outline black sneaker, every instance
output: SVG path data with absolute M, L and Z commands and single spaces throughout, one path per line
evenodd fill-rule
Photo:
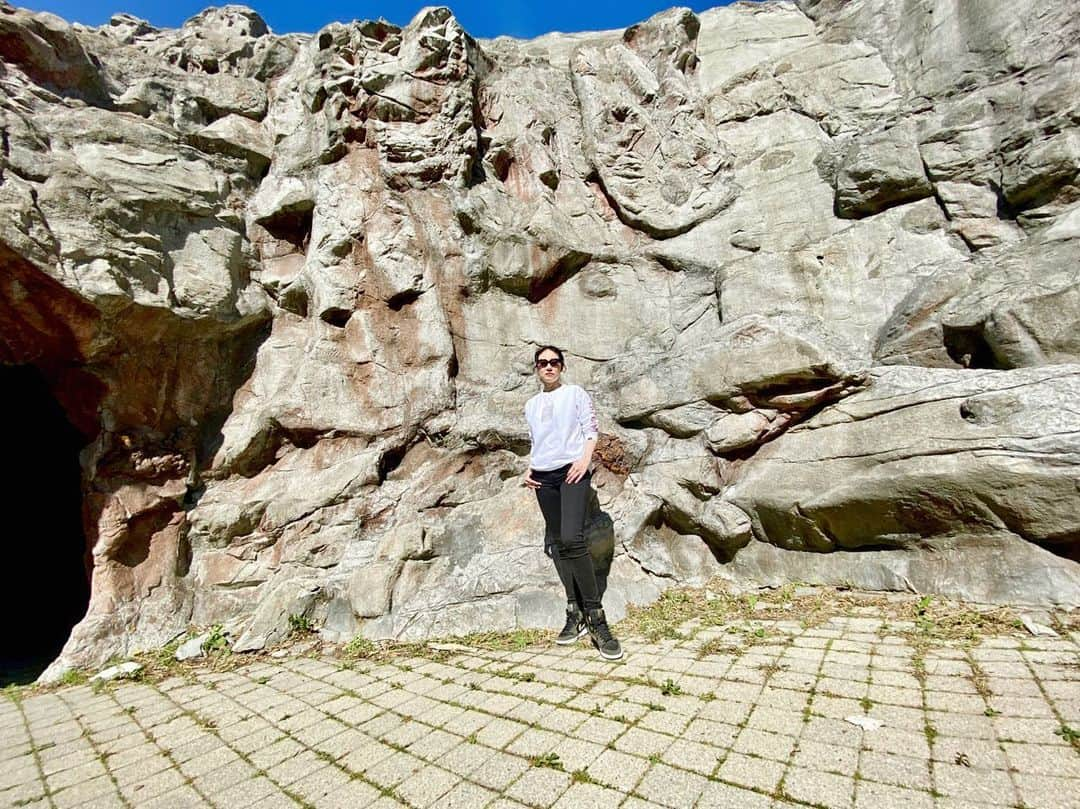
M 586 625 L 592 641 L 602 657 L 608 660 L 617 660 L 622 658 L 623 652 L 621 645 L 618 640 L 614 638 L 607 623 L 603 608 L 599 609 L 591 609 L 586 611 Z
M 555 640 L 558 645 L 566 645 L 573 644 L 588 633 L 583 613 L 575 604 L 568 604 L 566 611 L 566 624 Z

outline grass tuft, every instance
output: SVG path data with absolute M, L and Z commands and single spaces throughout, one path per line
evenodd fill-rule
M 315 631 L 315 626 L 309 617 L 304 614 L 289 614 L 288 621 L 291 635 L 304 634 L 309 634 Z
M 1055 730 L 1054 733 L 1062 738 L 1066 741 L 1075 749 L 1080 750 L 1080 732 L 1068 725 L 1062 724 L 1059 729 Z
M 531 766 L 539 768 L 546 768 L 564 772 L 564 766 L 558 754 L 551 752 L 548 753 L 532 757 L 530 761 Z
M 665 696 L 674 696 L 683 694 L 681 686 L 668 677 L 660 687 L 661 694 Z
M 453 640 L 465 645 L 492 651 L 522 651 L 535 644 L 547 644 L 553 635 L 550 631 L 520 628 L 507 632 L 486 632 L 470 634 Z

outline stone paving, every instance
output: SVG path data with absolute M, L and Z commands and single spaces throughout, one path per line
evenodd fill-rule
M 809 626 L 794 620 L 742 620 L 657 640 L 626 638 L 627 656 L 621 663 L 606 663 L 584 644 L 568 648 L 535 644 L 518 651 L 460 647 L 430 655 L 404 654 L 350 663 L 324 655 L 236 658 L 224 671 L 205 666 L 134 682 L 14 691 L 0 705 L 0 806 L 64 809 L 230 807 L 345 809 L 356 807 L 556 807 L 560 809 L 675 807 L 750 809 L 786 806 L 935 809 L 1080 807 L 1080 633 L 1044 638 L 1017 633 L 920 643 L 909 622 L 891 620 L 868 607 L 856 614 L 829 618 Z M 849 720 L 879 720 L 866 729 Z

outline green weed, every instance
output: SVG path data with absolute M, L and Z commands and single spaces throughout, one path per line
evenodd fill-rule
M 1062 738 L 1076 749 L 1080 750 L 1080 731 L 1077 730 L 1063 723 L 1054 733 Z
M 660 693 L 665 696 L 674 696 L 682 694 L 682 688 L 675 682 L 669 678 L 660 686 Z
M 229 652 L 229 644 L 227 635 L 224 631 L 221 624 L 215 624 L 210 627 L 206 638 L 201 645 L 202 651 L 208 655 L 219 652 Z
M 558 754 L 550 752 L 545 754 L 532 757 L 530 761 L 531 766 L 541 768 L 547 768 L 559 771 L 564 771 L 564 766 Z
M 311 633 L 315 630 L 315 626 L 309 617 L 304 614 L 289 614 L 288 621 L 290 630 L 290 634 L 307 634 Z

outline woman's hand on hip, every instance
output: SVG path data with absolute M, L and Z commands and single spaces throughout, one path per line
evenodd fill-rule
M 567 473 L 566 482 L 570 484 L 574 484 L 582 479 L 588 471 L 590 459 L 584 456 L 573 463 Z
M 525 474 L 522 484 L 526 487 L 534 490 L 540 488 L 541 484 L 532 477 L 531 470 L 530 468 Z

